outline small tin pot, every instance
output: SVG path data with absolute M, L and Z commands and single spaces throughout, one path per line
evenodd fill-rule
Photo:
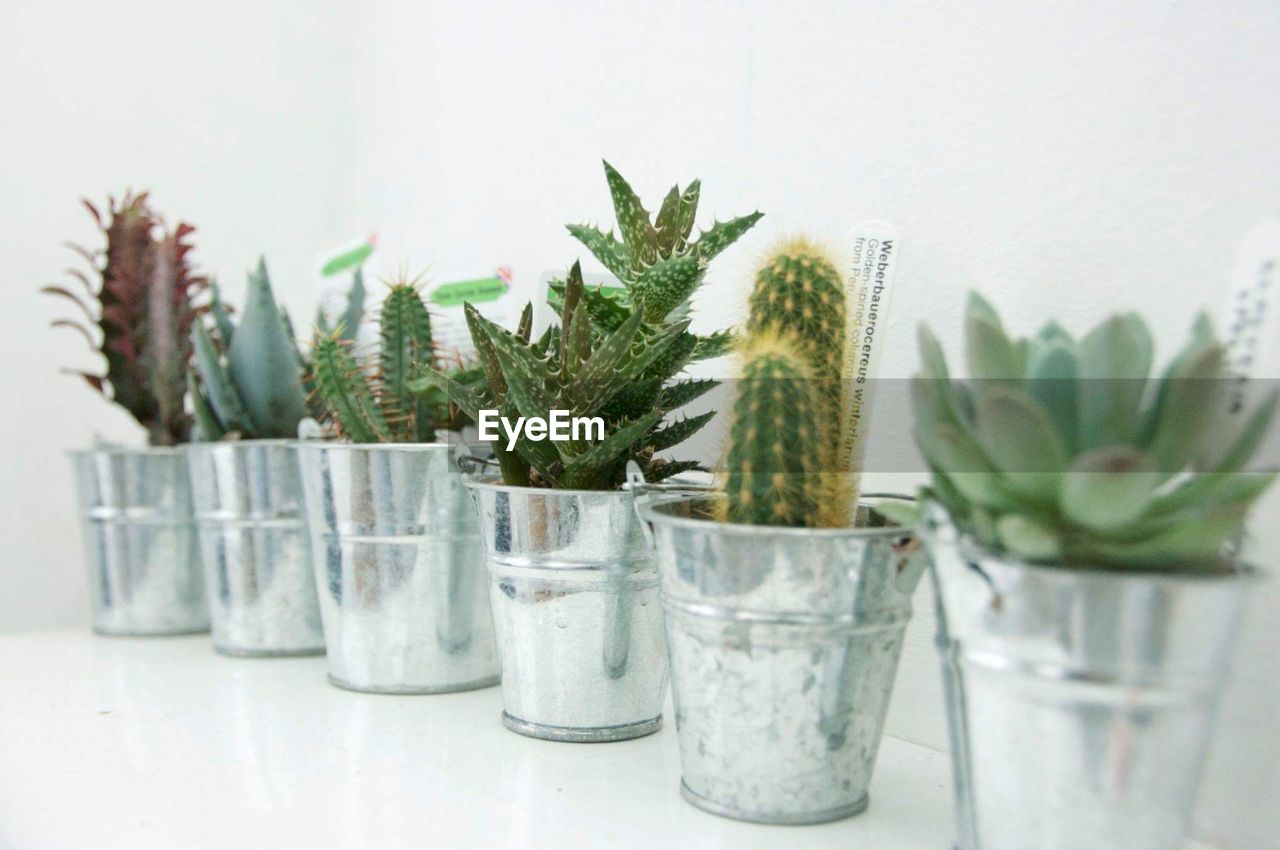
M 324 652 L 324 640 L 302 513 L 301 486 L 292 440 L 251 440 L 191 444 L 187 453 L 206 588 L 211 610 L 214 648 L 220 653 L 239 656 L 285 656 L 318 654 Z
M 105 447 L 71 452 L 77 479 L 80 518 L 90 585 L 93 629 L 100 634 L 142 636 L 199 633 L 209 631 L 209 618 L 196 543 L 196 536 L 184 450 L 179 447 L 137 449 Z
M 1196 792 L 1253 570 L 1216 575 L 1102 570 L 1033 564 L 990 552 L 963 537 L 936 510 L 925 526 L 939 599 L 938 636 L 948 707 L 960 850 L 1167 850 L 1185 845 Z
M 452 450 L 449 444 L 352 444 L 303 441 L 297 447 L 331 682 L 347 689 L 377 693 L 424 694 L 466 690 L 496 685 L 499 671 L 474 511 L 460 478 Z
M 504 706 L 503 723 L 511 730 L 527 736 L 562 742 L 610 742 L 645 736 L 659 729 L 669 670 L 657 593 L 657 572 L 634 510 L 635 495 L 626 491 L 569 491 L 506 486 L 491 478 L 466 479 L 474 497 L 489 578 L 493 620 L 502 661 Z
M 739 820 L 776 824 L 814 824 L 840 819 L 863 812 L 911 608 L 911 597 L 925 568 L 923 553 L 912 531 L 896 527 L 869 527 L 873 516 L 865 505 L 858 510 L 859 528 L 813 529 L 742 525 L 712 521 L 712 498 L 643 497 L 639 514 L 650 525 L 656 549 L 672 666 L 673 694 L 681 756 L 683 797 L 698 808 Z

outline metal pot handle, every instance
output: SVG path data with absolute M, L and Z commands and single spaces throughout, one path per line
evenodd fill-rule
M 638 463 L 634 460 L 629 460 L 626 467 L 625 480 L 621 489 L 635 494 L 635 506 L 643 534 L 651 549 L 656 547 L 652 525 L 640 515 L 639 508 L 656 497 L 663 495 L 693 495 L 715 491 L 715 486 L 675 478 L 668 482 L 647 483 Z

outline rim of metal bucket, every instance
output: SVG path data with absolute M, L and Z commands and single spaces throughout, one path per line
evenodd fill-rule
M 959 537 L 960 552 L 968 568 L 983 574 L 982 565 L 994 563 L 1007 568 L 1031 571 L 1066 579 L 1099 581 L 1119 583 L 1138 581 L 1171 584 L 1236 582 L 1241 581 L 1251 582 L 1266 579 L 1267 573 L 1247 561 L 1235 561 L 1230 571 L 1212 572 L 1197 572 L 1162 569 L 1121 569 L 1085 564 L 1074 566 L 1061 563 L 1043 563 L 1031 561 L 989 548 L 969 535 L 961 533 Z
M 106 445 L 89 448 L 79 448 L 66 450 L 66 455 L 72 457 L 92 455 L 148 456 L 161 456 L 183 454 L 192 443 L 185 443 L 172 446 L 157 446 L 137 447 L 117 445 Z
M 291 447 L 308 441 L 291 438 L 256 438 L 252 439 L 220 440 L 209 441 L 203 440 L 183 444 L 182 449 L 211 449 L 223 447 L 229 447 L 233 448 L 238 446 L 253 447 Z
M 758 537 L 763 534 L 775 535 L 781 537 L 830 539 L 889 536 L 893 537 L 918 536 L 917 529 L 907 526 L 893 525 L 878 527 L 828 528 L 802 528 L 779 526 L 752 525 L 697 518 L 679 517 L 657 510 L 662 507 L 695 499 L 718 500 L 724 498 L 723 494 L 709 492 L 693 494 L 652 496 L 636 505 L 645 522 L 659 521 L 665 524 L 704 531 L 713 529 L 722 533 Z M 891 499 L 910 502 L 916 501 L 913 497 L 897 494 L 869 493 L 859 497 L 859 506 L 869 499 Z
M 299 448 L 318 448 L 342 450 L 421 452 L 451 449 L 457 444 L 450 442 L 410 443 L 356 443 L 348 441 L 313 440 L 290 440 L 291 444 Z
M 565 496 L 587 495 L 594 496 L 617 496 L 634 497 L 637 493 L 625 488 L 619 488 L 615 490 L 587 490 L 532 487 L 504 484 L 499 477 L 488 473 L 471 472 L 463 474 L 463 484 L 470 489 L 499 490 L 542 495 Z M 466 457 L 467 461 L 476 462 L 476 458 Z M 483 464 L 497 463 L 485 460 Z

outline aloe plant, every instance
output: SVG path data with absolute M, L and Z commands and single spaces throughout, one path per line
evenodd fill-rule
M 667 421 L 679 408 L 713 388 L 717 382 L 678 377 L 688 364 L 728 352 L 734 336 L 727 330 L 700 337 L 688 331 L 691 299 L 703 281 L 709 262 L 748 231 L 762 216 L 760 212 L 718 223 L 692 239 L 701 188 L 696 179 L 685 190 L 672 186 L 655 217 L 645 210 L 634 190 L 608 162 L 603 163 L 621 238 L 585 224 L 567 227 L 625 286 L 622 291 L 586 287 L 577 261 L 563 280 L 552 281 L 549 301 L 561 319 L 534 342 L 531 338 L 531 304 L 526 310 L 514 335 L 484 319 L 470 304 L 465 308 L 469 329 L 486 380 L 482 387 L 466 386 L 437 370 L 414 385 L 420 393 L 440 387 L 457 407 L 476 420 L 480 410 L 497 410 L 503 418 L 548 418 L 553 410 L 604 422 L 603 440 L 536 441 L 521 436 L 510 449 L 500 440 L 492 444 L 507 485 L 594 490 L 614 490 L 622 483 L 627 460 L 637 460 L 648 482 L 657 481 L 698 466 L 695 461 L 672 461 L 659 455 L 696 433 L 715 413 Z
M 482 388 L 470 387 L 437 370 L 413 385 L 419 393 L 440 386 L 454 403 L 475 421 L 485 409 L 497 410 L 502 417 L 549 418 L 551 410 L 563 410 L 575 417 L 599 417 L 604 423 L 604 439 L 555 441 L 519 437 L 510 450 L 502 439 L 492 444 L 507 485 L 610 491 L 621 485 L 627 460 L 637 460 L 649 482 L 697 467 L 697 462 L 664 460 L 657 455 L 688 438 L 711 419 L 712 412 L 664 423 L 665 416 L 714 386 L 714 381 L 673 380 L 688 361 L 692 346 L 686 343 L 688 320 L 647 327 L 641 309 L 631 309 L 622 324 L 606 335 L 593 330 L 580 268 L 576 262 L 566 277 L 560 325 L 549 328 L 536 343 L 530 340 L 532 307 L 527 305 L 514 334 L 485 319 L 470 303 L 465 307 L 468 326 L 487 380 Z
M 617 170 L 605 160 L 603 164 L 621 238 L 590 225 L 572 224 L 565 226 L 623 285 L 621 292 L 598 287 L 585 289 L 582 298 L 594 325 L 605 333 L 617 330 L 636 306 L 649 326 L 677 320 L 688 314 L 692 297 L 703 282 L 709 263 L 751 229 L 764 216 L 759 211 L 713 224 L 709 229 L 693 236 L 701 190 L 700 180 L 694 180 L 683 190 L 676 184 L 667 192 L 655 217 L 646 211 L 637 194 Z M 727 354 L 733 343 L 733 335 L 726 330 L 700 337 L 690 334 L 679 342 L 680 347 L 691 346 L 688 363 Z M 550 304 L 560 311 L 564 300 L 566 281 L 552 281 Z
M 916 441 L 934 473 L 928 495 L 943 506 L 962 530 L 985 545 L 1036 562 L 1129 569 L 1214 570 L 1225 564 L 1224 550 L 1241 531 L 1247 511 L 1276 475 L 1244 472 L 1275 415 L 1278 395 L 1274 391 L 1248 414 L 1243 429 L 1229 428 L 1221 394 L 1228 384 L 1223 351 L 1205 315 L 1196 319 L 1188 342 L 1157 379 L 1150 376 L 1154 347 L 1147 325 L 1135 314 L 1112 316 L 1078 340 L 1052 322 L 1032 338 L 1010 339 L 993 307 L 974 293 L 967 304 L 966 331 L 969 381 L 952 379 L 938 339 L 923 325 L 918 337 L 924 369 L 913 381 Z
M 376 362 L 363 362 L 353 351 L 353 336 L 348 336 L 343 325 L 317 333 L 311 356 L 312 379 L 326 419 L 335 426 L 339 434 L 358 443 L 405 443 L 434 441 L 436 428 L 455 430 L 465 423 L 441 392 L 415 394 L 409 387 L 432 368 L 444 367 L 434 347 L 429 314 L 416 282 L 402 281 L 391 286 L 379 314 L 380 344 Z M 478 370 L 457 363 L 447 373 L 462 386 L 474 386 Z
M 119 200 L 109 197 L 105 216 L 88 200 L 82 201 L 105 238 L 105 250 L 91 251 L 75 245 L 70 246 L 88 262 L 95 280 L 76 268 L 67 271 L 84 289 L 83 295 L 61 285 L 44 286 L 42 291 L 74 302 L 85 318 L 55 320 L 52 325 L 77 329 L 105 360 L 106 373 L 76 372 L 98 392 L 123 407 L 146 429 L 151 446 L 170 446 L 189 439 L 191 419 L 184 409 L 187 364 L 192 354 L 188 336 L 202 309 L 195 301 L 208 282 L 193 272 L 189 259 L 193 227 L 182 222 L 169 231 L 149 205 L 147 193 L 126 192 Z
M 203 323 L 197 323 L 191 332 L 195 356 L 191 378 L 193 406 L 200 435 L 207 440 L 219 440 L 231 434 L 245 439 L 296 438 L 299 421 L 309 415 L 304 379 L 306 365 L 297 350 L 285 311 L 276 304 L 264 257 L 249 275 L 244 312 L 238 326 L 224 306 L 216 284 L 212 287 L 211 311 L 221 350 Z

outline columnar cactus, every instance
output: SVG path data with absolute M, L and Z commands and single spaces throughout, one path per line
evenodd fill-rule
M 809 527 L 816 526 L 825 494 L 821 485 L 823 477 L 818 453 L 813 450 L 827 436 L 822 433 L 821 404 L 811 366 L 800 353 L 804 346 L 793 334 L 780 336 L 766 331 L 750 337 L 742 353 L 743 367 L 734 407 L 726 463 L 725 490 L 727 495 L 724 519 L 734 523 Z
M 105 217 L 90 201 L 83 201 L 106 239 L 105 250 L 97 251 L 71 246 L 90 263 L 99 284 L 77 269 L 68 272 L 82 284 L 89 301 L 98 301 L 98 309 L 91 309 L 84 297 L 63 286 L 46 286 L 42 290 L 74 302 L 87 320 L 57 319 L 51 324 L 77 329 L 106 360 L 106 374 L 78 372 L 94 389 L 123 407 L 147 430 L 150 444 L 164 447 L 182 442 L 189 438 L 191 420 L 184 408 L 186 369 L 191 353 L 189 333 L 201 310 L 194 301 L 208 283 L 192 271 L 188 257 L 192 247 L 188 239 L 194 228 L 182 222 L 169 232 L 148 204 L 148 193 L 126 193 L 119 201 L 109 198 Z M 88 324 L 98 325 L 97 341 Z
M 836 264 L 819 245 L 802 237 L 786 242 L 758 269 L 749 301 L 749 312 L 746 329 L 749 336 L 764 333 L 788 333 L 809 365 L 821 406 L 819 413 L 826 422 L 839 423 L 844 407 L 841 374 L 845 351 L 846 305 L 842 279 Z M 834 467 L 827 465 L 824 471 L 835 471 Z
M 839 527 L 847 524 L 854 499 L 847 459 L 841 450 L 848 421 L 848 396 L 840 375 L 844 363 L 846 308 L 844 288 L 836 265 L 819 245 L 798 237 L 783 244 L 757 271 L 749 302 L 747 336 L 742 346 L 742 373 L 725 458 L 725 508 L 720 518 L 739 523 L 804 527 Z
M 311 359 L 313 384 L 324 409 L 324 415 L 341 434 L 358 443 L 391 442 L 398 443 L 433 442 L 436 426 L 448 427 L 447 403 L 432 397 L 416 397 L 410 386 L 437 364 L 429 315 L 416 283 L 403 281 L 392 285 L 383 303 L 379 320 L 380 350 L 375 364 L 363 365 L 351 351 L 352 343 L 341 326 L 331 331 L 320 331 L 314 342 Z M 453 376 L 461 381 L 462 370 L 454 370 Z

